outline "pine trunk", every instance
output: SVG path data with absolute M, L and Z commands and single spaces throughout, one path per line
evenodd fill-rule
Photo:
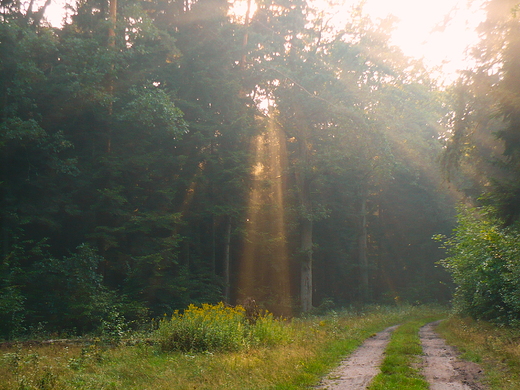
M 300 220 L 300 241 L 301 263 L 300 298 L 301 308 L 303 312 L 309 312 L 312 308 L 313 288 L 312 275 L 313 245 L 313 224 L 311 215 L 312 211 L 310 195 L 310 185 L 306 170 L 309 162 L 308 148 L 305 131 L 302 129 L 299 151 L 299 155 L 300 164 L 296 176 L 296 182 L 298 189 L 300 204 L 303 214 Z
M 360 215 L 360 221 L 358 241 L 358 253 L 360 273 L 360 284 L 361 296 L 364 302 L 368 301 L 370 297 L 369 290 L 369 269 L 367 253 L 367 241 L 368 239 L 366 209 L 367 198 L 366 193 L 364 193 L 361 200 Z
M 311 220 L 303 219 L 301 227 L 301 251 L 303 255 L 301 263 L 301 289 L 300 296 L 302 311 L 307 312 L 312 309 L 312 300 L 313 296 L 312 285 L 312 248 L 313 244 L 312 237 L 313 224 Z
M 231 219 L 232 218 L 228 217 L 226 225 L 225 236 L 224 241 L 225 239 L 224 257 L 223 262 L 224 260 L 224 298 L 226 303 L 230 303 L 230 254 L 231 232 Z

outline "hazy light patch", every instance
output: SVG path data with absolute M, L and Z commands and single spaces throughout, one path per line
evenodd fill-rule
M 475 28 L 486 18 L 481 6 L 483 1 L 477 1 L 472 5 L 468 5 L 466 0 L 455 1 L 451 0 L 422 1 L 412 0 L 395 0 L 391 2 L 380 0 L 367 0 L 365 11 L 370 15 L 376 18 L 384 18 L 390 15 L 396 16 L 399 20 L 390 42 L 401 48 L 405 55 L 423 59 L 429 69 L 440 68 L 437 75 L 452 81 L 457 77 L 456 71 L 472 65 L 465 54 L 467 47 L 478 42 L 478 35 Z
M 49 6 L 46 8 L 45 15 L 46 20 L 54 27 L 62 27 L 64 18 L 67 16 L 67 4 L 74 4 L 73 2 L 66 0 L 52 0 Z M 41 3 L 40 7 L 46 0 L 42 0 L 37 4 Z
M 454 81 L 457 77 L 457 70 L 469 68 L 472 64 L 466 57 L 466 48 L 478 42 L 478 35 L 475 29 L 485 19 L 485 13 L 482 9 L 482 0 L 474 1 L 469 6 L 467 0 L 437 0 L 433 2 L 424 0 L 366 0 L 363 9 L 363 14 L 368 15 L 374 22 L 393 16 L 397 19 L 390 37 L 390 44 L 398 46 L 406 56 L 422 59 L 434 77 L 448 81 Z M 340 5 L 330 8 L 329 12 L 335 15 L 333 19 L 334 24 L 339 28 L 348 21 L 353 8 L 361 3 L 357 0 L 347 0 Z M 314 0 L 314 4 L 319 7 L 325 7 L 326 2 L 322 0 Z
M 245 23 L 245 18 L 247 13 L 248 5 L 248 1 L 250 2 L 249 19 L 253 16 L 257 8 L 256 4 L 254 0 L 233 0 L 229 2 L 230 6 L 229 10 L 229 14 L 232 20 L 241 23 Z
M 449 81 L 455 80 L 457 76 L 457 70 L 465 69 L 473 65 L 466 57 L 465 52 L 468 46 L 475 44 L 478 40 L 478 35 L 475 30 L 479 23 L 485 19 L 485 13 L 482 9 L 483 0 L 474 1 L 469 5 L 467 0 L 437 0 L 433 2 L 428 0 L 366 0 L 363 11 L 375 21 L 392 15 L 399 19 L 391 36 L 390 43 L 401 48 L 405 55 L 423 60 L 426 66 L 432 71 L 435 77 Z M 340 4 L 332 5 L 323 0 L 312 0 L 313 5 L 334 16 L 331 21 L 339 29 L 348 21 L 352 8 L 361 2 L 357 0 L 346 0 Z M 66 14 L 65 5 L 72 0 L 53 0 L 47 9 L 45 16 L 52 25 L 58 27 L 62 25 L 63 18 Z M 235 22 L 244 23 L 248 5 L 248 0 L 231 0 L 230 5 L 230 16 Z M 253 16 L 257 8 L 255 0 L 250 0 L 249 18 Z M 36 2 L 36 7 L 43 5 L 44 0 Z

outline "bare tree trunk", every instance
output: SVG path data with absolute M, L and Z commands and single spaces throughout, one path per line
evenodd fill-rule
M 51 0 L 46 0 L 43 6 L 40 8 L 35 12 L 33 12 L 34 0 L 31 0 L 29 5 L 27 9 L 27 12 L 25 16 L 25 20 L 28 24 L 30 18 L 34 19 L 32 21 L 32 25 L 33 27 L 37 27 L 41 24 L 40 23 L 43 18 L 45 11 L 50 4 L 51 4 Z
M 312 309 L 313 287 L 312 276 L 312 262 L 313 258 L 312 249 L 313 243 L 312 238 L 313 224 L 311 220 L 303 219 L 301 227 L 301 250 L 302 254 L 301 269 L 301 287 L 300 296 L 302 311 L 307 312 Z
M 231 231 L 231 217 L 227 217 L 226 226 L 225 236 L 224 240 L 225 244 L 224 251 L 224 297 L 226 303 L 230 303 L 230 253 Z
M 117 0 L 110 0 L 110 11 L 109 9 L 110 17 L 110 23 L 108 31 L 108 46 L 111 48 L 115 48 L 115 40 L 116 36 L 115 31 L 117 20 Z M 108 132 L 107 137 L 107 153 L 111 153 L 111 147 L 112 135 L 111 124 L 109 124 Z M 108 89 L 110 96 L 113 96 L 114 90 L 114 84 L 113 75 L 110 75 L 109 84 Z M 108 113 L 111 118 L 113 112 L 113 108 L 112 101 L 109 102 Z M 111 69 L 115 69 L 113 63 Z
M 240 66 L 243 70 L 245 68 L 246 60 L 246 48 L 248 41 L 248 32 L 250 21 L 251 1 L 253 0 L 248 0 L 247 3 L 247 8 L 245 17 L 244 28 L 245 32 L 244 33 L 242 45 L 242 49 L 243 51 Z
M 211 265 L 213 274 L 216 274 L 216 227 L 215 225 L 216 223 L 214 215 L 212 215 L 211 220 L 211 251 L 210 255 L 211 259 Z
M 308 147 L 305 133 L 302 127 L 299 151 L 300 155 L 300 165 L 298 168 L 296 176 L 296 182 L 298 189 L 300 204 L 303 214 L 300 219 L 300 241 L 301 263 L 300 294 L 300 298 L 301 308 L 303 312 L 307 312 L 312 309 L 313 289 L 312 272 L 313 250 L 313 234 L 312 209 L 310 197 L 309 179 L 306 170 L 309 158 L 308 153 Z
M 112 47 L 115 47 L 115 31 L 117 20 L 117 0 L 110 0 L 110 22 L 108 34 L 109 38 L 108 44 Z
M 367 195 L 365 190 L 362 195 L 360 211 L 360 221 L 358 241 L 358 254 L 360 273 L 360 285 L 361 295 L 364 302 L 368 301 L 370 297 L 369 290 L 369 269 L 367 251 L 367 242 L 368 238 L 367 225 L 367 212 L 366 208 L 367 202 Z

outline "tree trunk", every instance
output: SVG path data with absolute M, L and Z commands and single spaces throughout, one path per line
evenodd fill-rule
M 310 195 L 310 185 L 306 170 L 309 163 L 308 148 L 305 132 L 302 127 L 299 149 L 299 157 L 300 163 L 296 175 L 296 183 L 298 187 L 299 200 L 302 211 L 302 215 L 300 219 L 300 241 L 301 263 L 300 298 L 301 308 L 303 312 L 309 312 L 312 308 L 313 289 L 312 276 L 313 244 L 313 232 L 312 211 Z
M 211 228 L 210 226 L 211 232 L 211 250 L 210 255 L 211 259 L 211 266 L 213 274 L 216 274 L 216 227 L 216 223 L 214 215 L 212 215 L 211 220 Z
M 312 249 L 313 243 L 312 238 L 313 224 L 311 220 L 303 218 L 301 226 L 301 250 L 302 254 L 301 267 L 301 287 L 300 296 L 302 311 L 307 312 L 312 309 L 312 303 L 313 293 L 312 289 L 313 285 L 312 280 L 312 262 L 313 258 Z
M 360 221 L 358 241 L 358 256 L 360 272 L 360 286 L 361 296 L 364 302 L 368 301 L 370 297 L 369 290 L 369 269 L 367 253 L 367 242 L 368 238 L 367 225 L 367 212 L 366 208 L 367 200 L 367 196 L 366 191 L 364 191 L 361 198 L 360 217 Z
M 246 48 L 248 41 L 248 33 L 250 21 L 251 1 L 252 0 L 248 0 L 247 3 L 247 8 L 245 18 L 244 29 L 244 33 L 242 45 L 242 56 L 240 64 L 241 69 L 245 69 L 246 61 Z
M 117 0 L 110 0 L 110 11 L 109 9 L 110 17 L 110 22 L 108 30 L 108 46 L 113 49 L 115 49 L 115 43 L 116 37 L 115 32 L 117 20 Z M 107 142 L 107 153 L 111 153 L 112 129 L 112 125 L 110 122 L 108 127 Z M 108 91 L 112 99 L 114 92 L 114 81 L 112 73 L 109 79 Z M 111 99 L 109 103 L 108 110 L 108 114 L 110 118 L 113 113 L 113 104 Z M 114 64 L 112 64 L 111 69 L 114 70 Z
M 108 41 L 108 45 L 111 47 L 115 47 L 115 31 L 117 19 L 117 0 L 110 0 L 110 21 L 108 33 L 109 40 Z
M 230 304 L 230 253 L 231 231 L 231 217 L 227 217 L 225 235 L 224 241 L 225 245 L 224 250 L 224 299 L 226 303 Z

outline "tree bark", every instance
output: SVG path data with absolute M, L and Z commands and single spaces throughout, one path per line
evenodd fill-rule
M 214 215 L 212 215 L 211 220 L 211 254 L 210 252 L 211 260 L 211 266 L 213 274 L 216 274 L 216 227 L 216 223 Z
M 245 69 L 246 59 L 246 48 L 248 41 L 248 33 L 250 21 L 251 1 L 253 0 L 248 0 L 247 3 L 247 8 L 245 17 L 244 28 L 244 33 L 242 45 L 242 56 L 240 64 L 241 69 Z
M 302 210 L 302 215 L 300 219 L 300 241 L 301 263 L 300 290 L 300 300 L 302 312 L 307 312 L 312 309 L 313 291 L 312 271 L 313 251 L 313 230 L 312 211 L 310 195 L 310 185 L 306 170 L 309 162 L 308 147 L 305 132 L 302 127 L 301 134 L 302 139 L 299 140 L 299 157 L 300 163 L 296 175 L 296 183 L 298 187 L 300 206 Z
M 301 225 L 301 250 L 302 254 L 301 271 L 301 287 L 300 296 L 302 311 L 307 312 L 312 309 L 313 288 L 312 273 L 312 262 L 313 258 L 312 249 L 313 243 L 312 238 L 313 224 L 311 220 L 303 219 Z
M 117 20 L 117 0 L 110 0 L 110 7 L 109 12 L 110 22 L 108 32 L 108 46 L 113 49 L 115 49 L 115 41 L 116 36 L 115 32 Z M 111 124 L 109 124 L 107 138 L 107 153 L 111 153 L 111 149 L 112 133 Z M 114 81 L 113 76 L 111 73 L 109 80 L 108 90 L 111 97 L 113 96 L 114 92 Z M 108 114 L 110 118 L 113 113 L 113 104 L 111 100 L 108 107 Z M 114 70 L 114 66 L 112 63 L 111 69 Z
M 230 254 L 231 232 L 231 219 L 232 218 L 228 217 L 226 222 L 226 226 L 224 242 L 225 243 L 224 252 L 224 298 L 226 303 L 230 304 Z
M 360 274 L 360 286 L 361 296 L 364 302 L 368 301 L 370 297 L 369 288 L 369 269 L 367 251 L 368 232 L 367 231 L 367 210 L 366 206 L 367 202 L 367 193 L 364 191 L 361 198 L 360 215 L 360 221 L 358 241 L 358 254 Z

